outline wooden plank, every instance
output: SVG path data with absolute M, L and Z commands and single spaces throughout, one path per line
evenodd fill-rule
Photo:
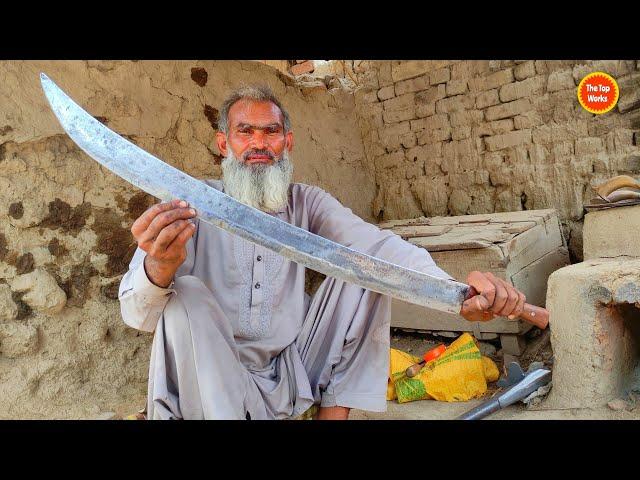
M 450 217 L 431 217 L 430 220 L 430 224 L 433 225 L 457 225 L 459 222 L 459 216 L 454 216 Z
M 506 233 L 519 234 L 524 232 L 536 226 L 538 224 L 533 221 L 523 221 L 521 222 L 505 223 L 502 228 Z
M 502 278 L 506 278 L 506 271 L 508 264 L 501 249 L 497 245 L 492 245 L 486 248 L 480 249 L 440 251 L 432 252 L 431 256 L 436 264 L 450 275 L 460 282 L 464 282 L 469 272 L 474 270 L 489 271 Z
M 446 233 L 454 227 L 450 225 L 441 225 L 437 226 L 427 225 L 416 225 L 414 226 L 398 226 L 393 228 L 392 231 L 396 234 L 406 239 L 417 237 L 424 237 L 437 236 Z
M 501 245 L 505 254 L 505 257 L 509 258 L 509 270 L 511 274 L 514 274 L 526 266 L 542 257 L 548 253 L 554 251 L 563 246 L 562 236 L 559 227 L 555 228 L 548 228 L 543 224 L 535 227 L 514 237 L 511 242 Z
M 528 265 L 511 277 L 512 283 L 515 287 L 526 295 L 528 303 L 540 306 L 544 306 L 546 302 L 547 285 L 548 277 L 555 271 L 570 264 L 570 260 L 568 251 L 564 246 L 547 254 Z
M 506 233 L 499 228 L 487 228 L 479 226 L 465 226 L 459 225 L 445 234 L 433 237 L 418 237 L 410 239 L 410 242 L 425 248 L 430 251 L 454 250 L 484 248 L 496 243 L 504 242 L 512 238 L 513 234 Z
M 508 223 L 518 221 L 534 221 L 539 224 L 557 214 L 556 209 L 544 209 L 542 210 L 530 210 L 510 212 L 499 212 L 492 214 L 491 222 L 499 222 Z
M 397 226 L 418 225 L 430 225 L 432 224 L 430 219 L 426 217 L 416 217 L 418 218 L 408 219 L 391 220 L 379 223 L 377 226 L 382 229 L 392 229 Z

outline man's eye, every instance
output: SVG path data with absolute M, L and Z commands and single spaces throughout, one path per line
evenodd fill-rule
M 252 132 L 248 129 L 242 129 L 238 131 L 239 134 L 244 135 L 250 134 Z

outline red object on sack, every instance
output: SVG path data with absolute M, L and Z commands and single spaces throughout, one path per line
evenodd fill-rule
M 446 348 L 445 344 L 441 344 L 425 353 L 423 357 L 426 363 L 437 358 L 443 353 L 445 352 Z

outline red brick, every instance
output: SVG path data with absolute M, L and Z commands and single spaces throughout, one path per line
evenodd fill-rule
M 296 76 L 301 74 L 310 73 L 314 71 L 314 64 L 312 60 L 309 60 L 302 63 L 299 63 L 291 67 L 290 70 L 291 74 Z

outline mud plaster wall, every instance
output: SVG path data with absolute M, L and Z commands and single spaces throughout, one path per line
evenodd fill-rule
M 636 61 L 439 61 L 361 61 L 353 63 L 360 87 L 355 94 L 367 160 L 374 168 L 377 192 L 372 215 L 381 220 L 422 216 L 471 214 L 530 209 L 556 208 L 559 212 L 574 262 L 582 260 L 582 232 L 583 204 L 594 196 L 590 186 L 619 173 L 637 177 L 640 171 L 640 62 Z M 584 110 L 577 101 L 576 88 L 582 78 L 593 71 L 602 71 L 614 76 L 620 87 L 619 105 L 607 114 L 593 115 Z
M 131 413 L 144 404 L 151 336 L 127 327 L 121 320 L 117 296 L 118 284 L 136 247 L 129 231 L 132 221 L 156 201 L 107 171 L 79 150 L 63 132 L 48 107 L 39 85 L 39 72 L 45 72 L 93 115 L 138 145 L 197 178 L 220 177 L 220 158 L 214 142 L 219 106 L 229 90 L 243 82 L 265 81 L 279 95 L 291 115 L 295 139 L 293 158 L 295 166 L 294 180 L 322 186 L 367 220 L 371 220 L 371 204 L 376 191 L 365 158 L 355 114 L 354 97 L 338 87 L 327 90 L 320 83 L 302 88 L 270 66 L 254 62 L 129 62 L 113 61 L 17 62 L 0 62 L 0 418 L 91 418 L 108 412 Z

